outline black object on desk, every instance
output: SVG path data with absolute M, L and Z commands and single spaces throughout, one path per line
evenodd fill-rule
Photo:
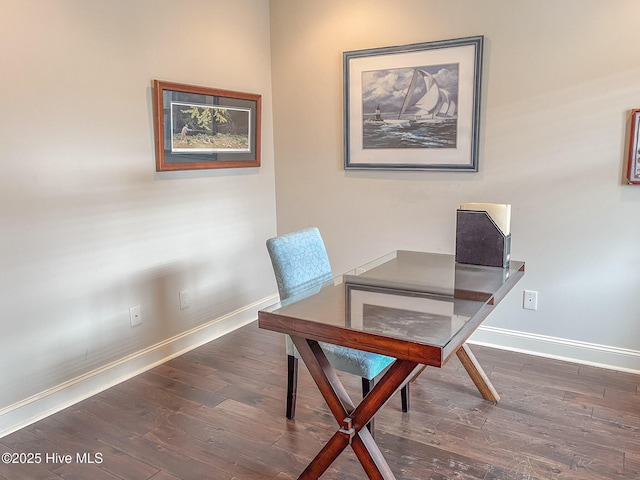
M 511 234 L 505 235 L 486 211 L 464 210 L 458 209 L 457 213 L 456 230 L 456 245 L 455 258 L 458 263 L 500 267 L 509 267 L 511 243 Z

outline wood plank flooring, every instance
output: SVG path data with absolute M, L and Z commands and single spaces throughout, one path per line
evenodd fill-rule
M 289 421 L 284 417 L 286 365 L 282 335 L 258 329 L 255 322 L 21 430 L 0 439 L 0 453 L 31 454 L 35 464 L 0 464 L 0 480 L 83 479 L 224 480 L 295 479 L 335 430 L 335 422 L 301 363 L 296 421 Z M 398 479 L 568 480 L 640 479 L 640 376 L 486 348 L 471 346 L 502 397 L 498 406 L 482 399 L 456 357 L 443 369 L 429 368 L 412 384 L 411 412 L 401 413 L 399 394 L 376 416 L 376 439 Z M 350 448 L 321 479 L 361 479 L 366 477 Z M 340 374 L 351 394 L 357 398 L 360 387 L 358 378 Z

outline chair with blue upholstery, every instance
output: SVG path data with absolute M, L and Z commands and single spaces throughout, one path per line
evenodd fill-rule
M 319 286 L 326 281 L 331 280 L 333 275 L 325 246 L 318 228 L 309 228 L 267 240 L 267 248 L 272 262 L 281 301 L 314 286 Z M 373 388 L 375 378 L 396 359 L 387 356 L 319 342 L 328 360 L 334 369 L 360 376 L 362 380 L 363 397 Z M 287 402 L 286 417 L 292 420 L 295 416 L 298 364 L 299 354 L 290 337 L 286 335 L 286 348 L 288 360 Z M 407 412 L 409 408 L 408 383 L 401 391 L 403 412 Z M 373 434 L 373 418 L 368 426 Z

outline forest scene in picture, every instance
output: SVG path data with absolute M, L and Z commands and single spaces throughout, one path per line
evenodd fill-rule
M 185 103 L 171 102 L 171 125 L 172 139 L 171 152 L 211 153 L 220 152 L 249 152 L 251 147 L 250 140 L 251 110 L 242 108 L 191 104 Z

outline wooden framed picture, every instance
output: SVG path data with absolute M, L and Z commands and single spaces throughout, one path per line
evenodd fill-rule
M 156 160 L 156 171 L 162 171 L 250 167 L 259 167 L 260 161 L 261 95 L 209 88 L 154 80 L 153 87 L 154 121 Z
M 627 171 L 627 180 L 629 184 L 640 184 L 640 109 L 634 109 L 631 114 L 628 160 Z
M 440 170 L 451 171 L 478 171 L 480 101 L 483 47 L 483 36 L 472 37 L 398 46 L 344 52 L 344 169 Z

